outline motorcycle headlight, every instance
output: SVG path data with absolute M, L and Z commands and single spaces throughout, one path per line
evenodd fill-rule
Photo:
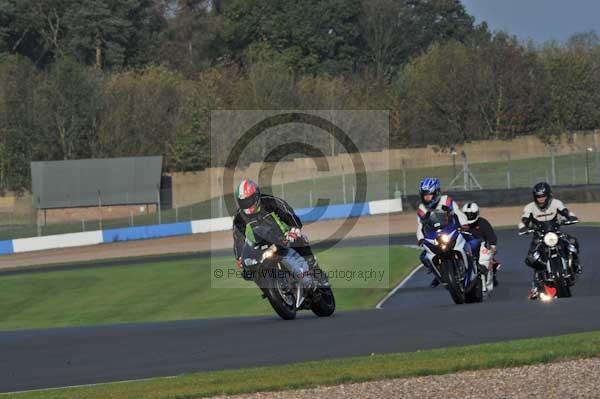
M 277 252 L 277 248 L 275 245 L 271 245 L 268 249 L 264 251 L 261 260 L 261 262 L 263 262 L 271 257 Z
M 559 238 L 557 234 L 553 232 L 549 232 L 545 234 L 544 239 L 544 243 L 549 247 L 554 247 L 558 244 L 559 240 Z
M 439 248 L 443 251 L 445 251 L 448 249 L 450 241 L 452 239 L 450 235 L 446 234 L 440 234 L 437 238 L 437 244 Z
M 256 260 L 252 258 L 248 258 L 244 259 L 244 265 L 247 266 L 253 266 L 257 264 L 258 263 L 257 260 Z

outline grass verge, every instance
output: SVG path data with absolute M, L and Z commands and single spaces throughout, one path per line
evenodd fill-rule
M 211 284 L 211 259 L 205 258 L 196 259 L 189 258 L 181 260 L 163 261 L 116 267 L 47 271 L 0 276 L 0 330 L 5 330 L 173 320 L 274 314 L 268 302 L 261 298 L 259 289 L 251 282 L 236 282 L 244 288 L 214 288 Z M 342 268 L 355 271 L 376 265 L 387 272 L 386 280 L 369 288 L 357 288 L 342 280 L 332 280 L 339 310 L 371 308 L 398 282 L 408 274 L 418 263 L 417 251 L 405 247 L 382 247 L 335 248 L 317 253 L 321 265 L 327 270 Z M 235 268 L 232 258 L 213 258 L 212 262 Z
M 120 383 L 105 384 L 87 387 L 70 388 L 5 395 L 6 398 L 26 399 L 43 397 L 47 399 L 98 398 L 125 399 L 129 398 L 144 399 L 165 399 L 169 398 L 192 399 L 223 394 L 231 394 L 286 390 L 394 378 L 453 373 L 460 371 L 510 367 L 578 358 L 596 357 L 600 355 L 600 331 L 551 337 L 421 351 L 408 353 L 377 355 L 276 366 L 189 374 L 171 378 L 161 378 Z

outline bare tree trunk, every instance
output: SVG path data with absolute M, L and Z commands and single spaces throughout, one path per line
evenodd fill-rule
M 95 45 L 96 43 L 95 54 L 95 67 L 99 69 L 102 69 L 102 49 L 101 47 L 102 43 L 102 39 L 99 31 L 98 33 L 97 31 Z
M 193 46 L 192 41 L 190 38 L 188 41 L 188 49 L 190 65 L 193 67 L 194 65 L 193 50 Z

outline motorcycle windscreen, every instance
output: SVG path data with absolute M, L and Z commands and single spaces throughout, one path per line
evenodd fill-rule
M 442 210 L 436 210 L 431 212 L 424 227 L 426 238 L 430 239 L 434 239 L 437 237 L 437 233 L 440 231 L 446 234 L 454 232 L 457 228 L 457 227 L 453 219 L 448 214 L 448 213 Z

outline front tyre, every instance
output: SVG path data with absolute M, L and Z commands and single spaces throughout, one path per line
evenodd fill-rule
M 442 266 L 442 277 L 447 286 L 446 286 L 455 304 L 464 304 L 466 300 L 464 291 L 462 287 L 462 275 L 461 270 L 462 262 L 455 259 L 451 261 L 446 261 Z
M 295 298 L 289 289 L 286 280 L 275 278 L 268 278 L 262 280 L 261 286 L 265 297 L 266 297 L 274 310 L 283 320 L 292 320 L 296 318 Z
M 567 280 L 564 275 L 562 265 L 562 260 L 559 258 L 555 258 L 552 263 L 552 267 L 555 277 L 555 284 L 557 291 L 557 297 L 561 298 L 570 297 L 572 296 L 568 281 Z
M 330 287 L 323 287 L 317 289 L 313 296 L 313 300 L 311 308 L 314 314 L 320 317 L 326 317 L 330 316 L 334 313 L 336 305 L 335 302 L 335 298 L 332 291 Z
M 274 288 L 270 288 L 265 291 L 266 296 L 275 312 L 284 320 L 291 320 L 295 319 L 296 315 L 296 311 L 295 307 L 287 304 L 285 302 Z

